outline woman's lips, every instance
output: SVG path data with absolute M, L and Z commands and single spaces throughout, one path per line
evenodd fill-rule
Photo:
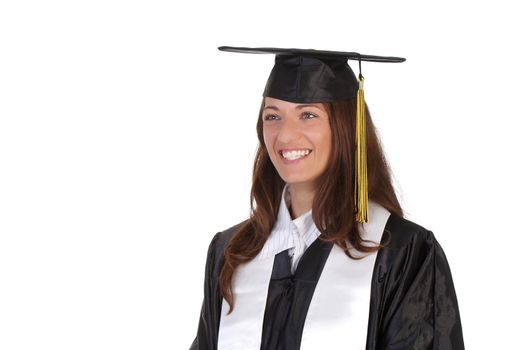
M 311 149 L 296 149 L 292 150 L 280 150 L 279 153 L 284 164 L 295 164 L 309 156 L 312 151 Z M 287 155 L 290 159 L 284 157 L 283 153 Z

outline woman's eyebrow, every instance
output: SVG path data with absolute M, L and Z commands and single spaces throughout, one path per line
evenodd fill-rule
M 322 109 L 317 106 L 312 104 L 302 104 L 295 107 L 296 110 L 301 109 L 307 107 L 313 107 L 318 109 L 320 110 Z M 268 105 L 263 108 L 265 109 L 271 109 L 279 111 L 279 108 L 275 106 L 271 105 Z

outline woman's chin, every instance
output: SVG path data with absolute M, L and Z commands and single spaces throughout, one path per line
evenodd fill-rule
M 305 184 L 312 183 L 312 178 L 300 177 L 288 176 L 290 177 L 282 177 L 284 181 L 290 185 L 303 185 Z

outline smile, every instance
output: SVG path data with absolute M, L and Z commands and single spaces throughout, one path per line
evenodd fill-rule
M 311 153 L 311 149 L 304 149 L 302 150 L 282 151 L 279 151 L 279 154 L 284 158 L 288 160 L 294 160 L 305 157 Z

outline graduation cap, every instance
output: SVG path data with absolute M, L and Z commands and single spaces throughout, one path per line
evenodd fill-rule
M 274 48 L 262 47 L 258 48 L 219 46 L 218 50 L 241 53 L 264 54 L 275 54 L 275 63 L 268 79 L 263 93 L 263 97 L 271 97 L 295 103 L 311 103 L 330 102 L 353 98 L 357 98 L 356 125 L 356 160 L 355 193 L 356 221 L 361 222 L 368 222 L 368 190 L 366 160 L 366 126 L 365 107 L 363 87 L 364 78 L 361 73 L 361 61 L 382 62 L 404 62 L 405 58 L 398 57 L 366 55 L 354 52 L 329 51 L 323 50 L 288 48 Z M 348 63 L 349 59 L 359 61 L 359 74 L 357 79 Z

